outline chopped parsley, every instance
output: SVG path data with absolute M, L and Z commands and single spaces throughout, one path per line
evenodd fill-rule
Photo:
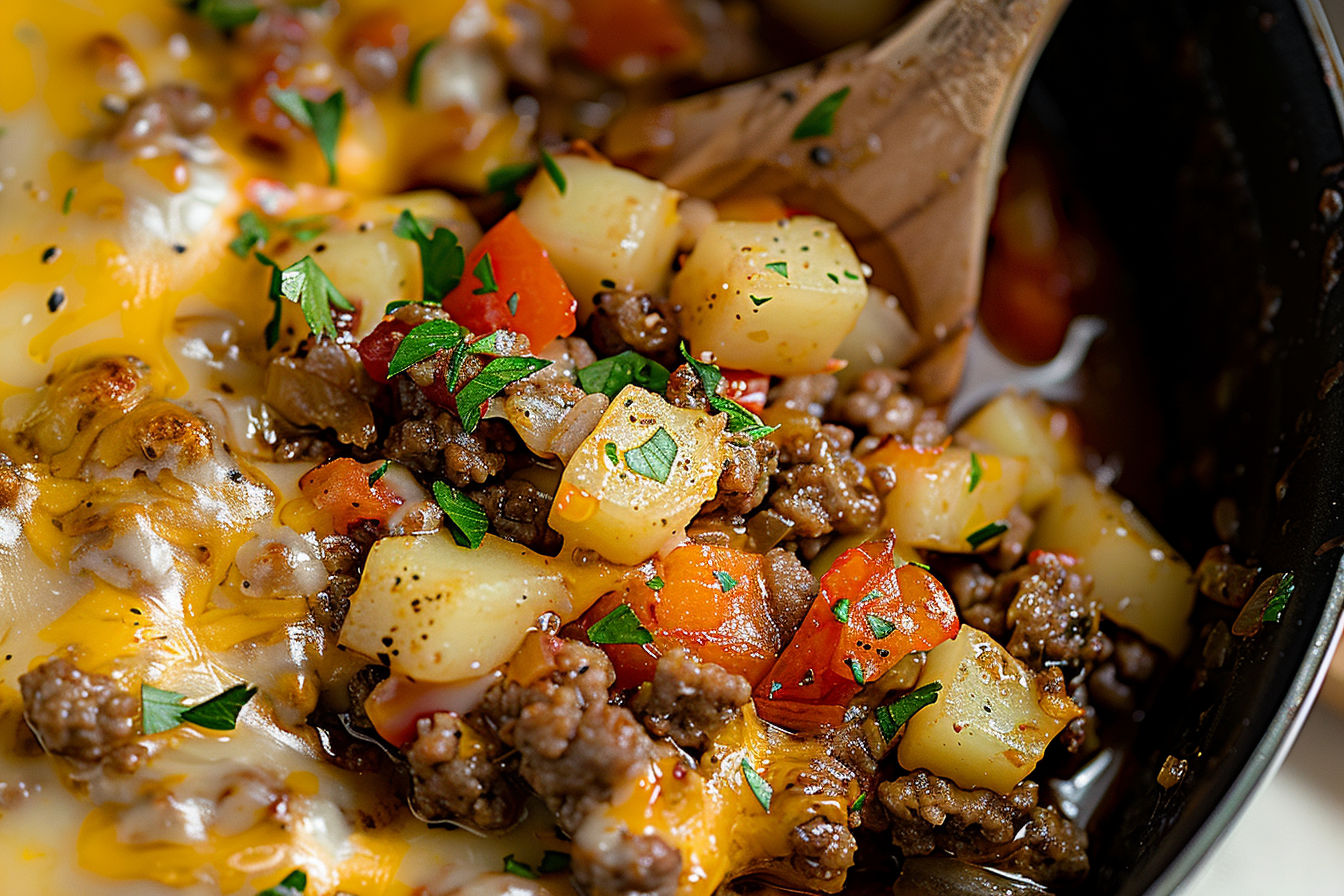
M 749 298 L 753 305 L 758 307 L 772 300 L 772 296 L 759 297 L 754 295 L 749 294 Z
M 773 699 L 773 695 L 783 687 L 782 683 L 778 681 L 772 681 L 769 688 L 768 696 Z
M 966 536 L 966 540 L 973 549 L 977 549 L 987 542 L 1007 531 L 1007 525 L 1001 522 L 992 522 Z
M 249 0 L 187 0 L 183 5 L 184 9 L 218 30 L 226 32 L 251 23 L 257 18 L 260 12 L 259 6 Z
M 850 813 L 860 812 L 866 801 L 866 793 L 861 793 L 848 808 Z
M 778 426 L 766 426 L 759 416 L 748 410 L 734 400 L 718 394 L 718 388 L 722 381 L 722 373 L 716 366 L 696 359 L 691 354 L 683 341 L 680 346 L 680 353 L 697 375 L 707 395 L 709 404 L 714 410 L 724 413 L 728 418 L 727 432 L 734 434 L 740 434 L 751 440 L 757 439 L 774 431 Z
M 423 225 L 409 210 L 403 209 L 394 225 L 394 233 L 398 236 L 415 242 L 419 249 L 422 277 L 422 302 L 437 304 L 460 283 L 465 266 L 465 253 L 454 233 L 446 228 L 434 226 L 432 235 L 427 235 Z
M 488 362 L 482 370 L 458 391 L 455 400 L 459 418 L 465 431 L 471 433 L 480 421 L 483 407 L 507 385 L 524 378 L 550 365 L 552 361 L 531 357 L 497 357 Z
M 376 470 L 368 476 L 368 484 L 371 489 L 386 473 L 390 466 L 390 460 L 384 460 Z
M 627 604 L 621 604 L 588 628 L 587 635 L 592 644 L 630 644 L 639 645 L 651 643 L 653 638 L 649 630 L 644 627 L 632 609 Z
M 432 492 L 449 525 L 451 534 L 458 545 L 474 549 L 479 547 L 488 529 L 489 523 L 483 508 L 469 497 L 448 483 L 436 480 L 432 485 Z
M 829 136 L 833 133 L 835 116 L 840 107 L 851 91 L 848 85 L 831 93 L 818 102 L 799 122 L 790 136 L 796 141 L 817 137 Z
M 904 695 L 893 704 L 878 707 L 875 713 L 876 720 L 884 738 L 890 741 L 898 731 L 916 712 L 936 702 L 938 693 L 942 688 L 941 682 L 931 682 Z
M 309 100 L 297 91 L 270 87 L 268 97 L 297 124 L 310 130 L 316 139 L 327 166 L 329 184 L 337 184 L 336 147 L 345 110 L 345 96 L 343 90 L 337 90 L 320 103 Z
M 175 728 L 185 722 L 212 730 L 233 730 L 240 711 L 256 692 L 257 688 L 244 684 L 237 684 L 202 702 L 189 707 L 183 706 L 184 694 L 161 689 L 142 683 L 141 688 L 142 729 L 145 734 L 155 734 Z
M 539 877 L 538 873 L 527 864 L 519 862 L 515 859 L 513 853 L 504 857 L 503 864 L 503 870 L 508 873 L 528 879 L 535 880 Z
M 977 453 L 971 451 L 970 456 L 970 465 L 968 493 L 973 492 L 980 483 L 983 477 L 984 473 L 983 467 Z
M 578 384 L 589 394 L 600 393 L 614 399 L 626 385 L 633 384 L 660 394 L 666 390 L 670 375 L 668 370 L 660 364 L 630 349 L 619 354 L 599 360 L 577 371 Z
M 445 320 L 431 320 L 417 326 L 404 336 L 391 357 L 387 374 L 389 378 L 405 371 L 414 365 L 432 357 L 441 351 L 451 351 L 460 346 L 468 333 L 461 325 Z
M 229 249 L 240 258 L 246 259 L 253 249 L 259 247 L 264 247 L 270 235 L 269 228 L 259 215 L 250 209 L 240 215 L 237 222 L 239 233 L 229 244 Z
M 544 853 L 537 869 L 542 873 L 553 873 L 567 871 L 571 865 L 571 857 L 568 853 L 547 849 Z
M 502 166 L 492 171 L 487 175 L 487 191 L 491 193 L 498 193 L 503 196 L 506 208 L 510 210 L 517 207 L 521 201 L 518 191 L 518 186 L 525 180 L 534 174 L 538 166 L 534 163 L 518 163 Z
M 618 448 L 614 442 L 608 442 L 604 444 L 604 453 L 608 461 L 614 466 L 619 466 L 620 458 Z
M 911 565 L 926 571 L 930 571 L 932 569 L 929 565 L 917 560 L 907 561 L 907 565 Z
M 673 437 L 661 425 L 645 443 L 625 451 L 625 465 L 632 473 L 666 484 L 679 451 L 679 446 Z
M 834 283 L 839 284 L 839 277 L 832 272 L 827 272 L 826 276 Z
M 266 329 L 266 344 L 269 349 L 279 341 L 282 301 L 287 300 L 299 305 L 311 332 L 320 338 L 335 338 L 337 334 L 332 308 L 354 312 L 354 307 L 335 287 L 311 256 L 306 256 L 283 270 L 272 260 L 258 252 L 254 257 L 273 269 L 269 288 L 270 298 L 275 306 L 273 317 Z
M 65 192 L 61 206 L 61 211 L 62 215 L 68 215 L 71 210 L 72 204 L 77 191 L 75 187 L 71 187 Z
M 496 280 L 490 253 L 486 252 L 473 268 L 473 273 L 482 285 L 472 291 L 472 295 L 484 295 L 498 291 L 498 285 Z
M 788 271 L 787 262 L 772 262 L 765 265 L 766 269 L 784 278 L 788 278 Z
M 883 593 L 879 588 L 869 592 L 858 599 L 859 604 L 873 599 L 882 597 Z
M 300 896 L 305 892 L 307 883 L 307 876 L 304 871 L 296 869 L 291 871 L 276 885 L 259 892 L 256 896 Z
M 727 593 L 737 586 L 738 582 L 735 578 L 725 571 L 714 570 L 713 574 L 723 592 Z
M 1295 588 L 1294 574 L 1290 572 L 1282 575 L 1278 582 L 1272 595 L 1267 603 L 1262 616 L 1262 622 L 1271 623 L 1279 623 Z
M 518 292 L 513 292 L 507 301 L 506 304 L 511 316 L 516 316 L 519 303 L 520 297 Z
M 855 682 L 861 685 L 865 684 L 866 680 L 863 668 L 857 659 L 853 658 L 848 658 L 845 663 L 849 667 Z
M 847 279 L 854 280 L 858 280 L 860 279 L 859 275 L 849 270 L 843 271 L 843 276 Z
M 567 179 L 552 155 L 543 148 L 539 151 L 541 155 L 541 165 L 561 195 L 565 195 L 567 188 Z
M 646 584 L 651 590 L 657 591 L 662 590 L 665 586 L 664 580 L 659 576 L 654 576 L 647 581 Z
M 435 38 L 426 42 L 416 52 L 412 58 L 408 72 L 405 94 L 406 99 L 410 104 L 415 105 L 419 103 L 421 92 L 423 64 L 430 51 L 439 43 L 439 39 Z
M 773 791 L 770 785 L 754 768 L 749 759 L 744 757 L 741 762 L 743 775 L 751 791 L 767 814 L 770 810 L 773 795 Z
M 896 627 L 893 623 L 881 617 L 874 614 L 865 614 L 865 620 L 876 638 L 881 639 L 886 638 L 895 631 Z
M 847 598 L 841 598 L 832 608 L 833 615 L 841 624 L 848 624 L 850 611 L 850 600 Z

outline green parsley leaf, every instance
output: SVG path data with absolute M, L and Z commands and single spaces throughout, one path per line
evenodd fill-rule
M 829 94 L 815 105 L 799 122 L 790 136 L 796 141 L 814 137 L 829 136 L 833 133 L 835 115 L 851 90 L 848 85 Z
M 832 272 L 827 272 L 826 276 L 834 283 L 839 284 L 839 277 Z
M 665 587 L 665 581 L 659 576 L 654 576 L 645 583 L 651 590 L 658 591 Z
M 772 681 L 769 688 L 769 692 L 768 696 L 772 699 L 774 694 L 783 687 L 782 683 L 777 681 Z
M 696 359 L 690 354 L 687 345 L 683 341 L 680 346 L 680 352 L 682 356 L 697 374 L 707 394 L 709 403 L 714 410 L 725 413 L 728 418 L 727 432 L 742 435 L 749 439 L 755 440 L 774 431 L 778 426 L 766 426 L 759 416 L 743 407 L 734 400 L 718 394 L 718 389 L 722 381 L 722 373 L 716 366 Z
M 297 124 L 310 130 L 316 139 L 321 150 L 328 170 L 328 184 L 337 184 L 336 147 L 345 110 L 345 98 L 343 90 L 337 90 L 320 102 L 311 101 L 296 91 L 271 87 L 268 92 L 269 99 Z
M 571 858 L 568 853 L 552 850 L 546 850 L 538 866 L 538 870 L 542 873 L 555 873 L 569 870 L 571 863 Z
M 876 598 L 883 597 L 881 589 L 876 589 L 869 592 L 858 599 L 857 603 L 862 603 Z
M 866 793 L 861 793 L 848 808 L 850 813 L 860 812 L 866 801 Z
M 325 215 L 319 214 L 312 214 L 282 222 L 284 226 L 297 241 L 307 241 L 315 238 L 327 230 L 327 219 Z
M 473 273 L 482 285 L 472 291 L 472 295 L 483 295 L 498 291 L 498 287 L 495 277 L 490 254 L 486 252 L 473 269 Z
M 518 292 L 513 292 L 507 301 L 506 304 L 509 311 L 512 316 L 516 316 L 519 303 L 520 297 Z
M 67 215 L 70 213 L 73 201 L 77 191 L 75 187 L 70 187 L 64 195 L 61 206 L 61 211 L 62 215 Z
M 410 104 L 415 105 L 419 103 L 421 91 L 423 65 L 429 52 L 439 43 L 439 39 L 435 38 L 428 41 L 419 48 L 413 56 L 408 71 L 405 96 Z
M 766 269 L 787 279 L 789 275 L 788 274 L 787 262 L 772 262 L 765 265 Z
M 475 549 L 479 547 L 490 525 L 483 508 L 465 494 L 446 482 L 436 480 L 432 485 L 432 491 L 437 504 L 444 513 L 450 528 L 450 532 L 458 545 Z
M 386 473 L 390 466 L 390 460 L 384 460 L 380 466 L 372 473 L 368 477 L 368 485 L 372 488 Z
M 942 688 L 941 682 L 932 682 L 904 695 L 893 704 L 878 707 L 875 712 L 876 720 L 884 737 L 890 741 L 904 724 L 919 710 L 936 702 L 938 693 Z
M 895 631 L 895 625 L 889 621 L 881 617 L 874 614 L 865 614 L 865 619 L 870 629 L 877 639 L 882 639 L 887 637 Z
M 850 600 L 847 598 L 841 598 L 832 608 L 833 615 L 841 624 L 848 624 L 850 611 Z
M 229 244 L 229 249 L 240 258 L 246 259 L 254 248 L 264 247 L 270 235 L 268 226 L 253 210 L 247 210 L 240 215 L 237 222 L 239 233 Z
M 513 854 L 508 854 L 503 861 L 503 867 L 505 872 L 521 877 L 534 880 L 539 878 L 538 873 L 529 866 L 523 863 L 516 861 Z
M 744 777 L 753 794 L 765 811 L 769 813 L 773 795 L 773 791 L 770 785 L 754 768 L 748 758 L 742 758 L 741 765 Z
M 409 210 L 403 209 L 394 225 L 393 231 L 397 236 L 414 241 L 419 249 L 422 277 L 422 302 L 437 304 L 460 283 L 465 267 L 465 253 L 454 233 L 446 228 L 434 227 L 432 235 L 427 235 L 422 224 Z
M 538 167 L 536 163 L 516 163 L 502 166 L 493 170 L 487 174 L 487 192 L 494 193 L 514 190 L 520 183 L 533 175 Z
M 981 481 L 984 473 L 983 467 L 979 458 L 975 452 L 970 452 L 970 465 L 968 493 L 973 492 Z
M 355 311 L 354 306 L 342 296 L 310 255 L 284 269 L 258 251 L 254 257 L 273 269 L 270 287 L 270 298 L 275 304 L 275 312 L 266 332 L 268 349 L 278 341 L 281 312 L 280 301 L 287 300 L 299 305 L 311 332 L 321 338 L 335 338 L 337 334 L 332 307 L 347 311 Z
M 646 442 L 625 452 L 625 465 L 632 472 L 661 483 L 666 483 L 674 464 L 679 451 L 679 446 L 675 440 L 661 425 Z
M 1006 524 L 999 522 L 993 522 L 972 533 L 965 538 L 973 549 L 977 549 L 985 543 L 1007 531 L 1008 528 Z
M 550 153 L 544 149 L 540 149 L 542 166 L 554 184 L 561 195 L 565 195 L 567 188 L 567 181 L 564 174 Z
M 857 659 L 852 658 L 848 658 L 845 663 L 850 669 L 855 682 L 861 685 L 865 684 L 865 676 L 863 668 Z
M 749 298 L 753 305 L 758 306 L 758 307 L 772 300 L 772 296 L 759 297 L 749 294 Z
M 726 593 L 732 590 L 739 582 L 727 572 L 715 570 L 713 574 L 718 582 L 722 591 Z
M 248 0 L 187 0 L 183 5 L 184 9 L 218 30 L 226 32 L 251 23 L 256 19 L 260 12 L 260 7 Z
M 497 357 L 488 362 L 482 370 L 459 390 L 456 396 L 456 405 L 463 428 L 468 433 L 473 431 L 479 423 L 483 407 L 507 385 L 524 378 L 550 365 L 552 361 L 531 357 Z
M 145 734 L 155 734 L 172 729 L 185 722 L 213 730 L 231 730 L 235 728 L 238 714 L 256 692 L 256 688 L 240 683 L 194 706 L 186 707 L 182 705 L 186 695 L 161 689 L 142 683 L 141 692 L 142 729 Z
M 1295 589 L 1295 583 L 1294 574 L 1290 572 L 1281 575 L 1274 592 L 1265 607 L 1262 617 L 1262 622 L 1271 623 L 1279 623 L 1286 609 L 1287 604 Z
M 621 604 L 587 629 L 587 635 L 592 644 L 632 644 L 639 645 L 651 643 L 653 638 L 649 630 L 642 625 L 632 609 L 627 604 Z
M 618 449 L 614 442 L 607 442 L 604 446 L 604 453 L 609 462 L 614 466 L 619 466 L 620 459 Z
M 848 279 L 853 280 L 857 280 L 861 279 L 859 275 L 851 271 L 850 270 L 843 271 L 843 276 Z
M 666 390 L 670 375 L 668 370 L 660 364 L 631 350 L 627 350 L 619 354 L 599 360 L 577 371 L 578 384 L 589 394 L 602 393 L 613 399 L 627 385 L 634 384 L 659 394 Z
M 450 351 L 462 344 L 468 332 L 461 326 L 451 321 L 443 320 L 431 320 L 417 326 L 407 333 L 398 345 L 390 361 L 387 374 L 389 378 L 403 372 L 412 366 L 433 356 L 441 351 Z
M 256 896 L 300 896 L 305 892 L 307 883 L 307 876 L 304 871 L 296 869 L 288 873 L 282 881 L 275 886 L 259 892 Z
M 930 571 L 931 567 L 927 564 L 916 560 L 907 561 L 908 565 L 915 566 L 926 571 Z

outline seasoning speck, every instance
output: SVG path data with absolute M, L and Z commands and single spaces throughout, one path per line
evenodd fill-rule
M 53 290 L 48 298 L 47 303 L 48 310 L 53 313 L 59 311 L 64 305 L 66 301 L 66 294 L 63 288 L 58 287 Z
M 813 147 L 809 152 L 809 157 L 812 162 L 820 167 L 828 167 L 834 162 L 834 156 L 832 151 L 826 146 L 818 145 Z
M 42 263 L 50 263 L 59 257 L 61 253 L 59 247 L 53 245 L 46 248 L 41 255 L 41 259 Z

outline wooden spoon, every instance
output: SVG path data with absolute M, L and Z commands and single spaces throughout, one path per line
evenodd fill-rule
M 611 125 L 602 146 L 612 158 L 691 194 L 714 200 L 753 195 L 778 195 L 788 204 L 835 220 L 874 271 L 873 282 L 897 295 L 921 339 L 913 367 L 915 388 L 930 402 L 946 401 L 957 387 L 981 285 L 986 236 L 1006 142 L 1027 77 L 1068 0 L 930 0 L 877 44 L 850 46 L 813 63 L 630 114 Z M 821 100 L 848 86 L 849 92 L 836 112 L 831 135 L 794 140 L 794 128 Z

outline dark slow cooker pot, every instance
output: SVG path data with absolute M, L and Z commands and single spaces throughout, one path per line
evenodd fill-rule
M 1319 9 L 1314 2 L 1210 0 L 1137 5 L 1123 0 L 1075 0 L 1043 58 L 1026 99 L 1027 119 L 1042 122 L 1068 154 L 1071 180 L 1087 197 L 1116 252 L 1133 300 L 1131 363 L 1098 370 L 1102 389 L 1147 388 L 1154 411 L 1127 428 L 1160 459 L 1142 482 L 1120 482 L 1191 561 L 1230 534 L 1235 552 L 1268 572 L 1292 571 L 1297 585 L 1282 620 L 1245 639 L 1210 630 L 1231 611 L 1210 604 L 1197 611 L 1195 642 L 1150 709 L 1113 808 L 1093 831 L 1094 872 L 1085 889 L 1092 894 L 1169 894 L 1189 875 L 1286 750 L 1319 683 L 1339 622 L 1344 589 L 1338 577 L 1344 517 L 1344 343 L 1344 296 L 1339 285 L 1344 246 L 1344 156 L 1337 77 Z M 1186 774 L 1175 786 L 1161 787 L 1157 773 L 1168 755 L 1187 762 Z

